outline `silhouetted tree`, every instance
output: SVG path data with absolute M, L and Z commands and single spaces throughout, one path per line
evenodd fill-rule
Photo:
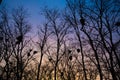
M 31 59 L 32 59 L 36 52 L 35 51 L 31 49 L 30 45 L 31 41 L 29 38 L 25 38 L 25 34 L 26 36 L 27 34 L 30 29 L 30 25 L 27 21 L 27 16 L 25 11 L 27 11 L 24 8 L 20 7 L 17 9 L 15 9 L 13 15 L 12 13 L 12 17 L 11 14 L 10 13 L 8 14 L 7 10 L 5 8 L 0 10 L 1 18 L 0 25 L 1 40 L 0 44 L 2 44 L 1 47 L 2 52 L 1 53 L 2 55 L 0 57 L 2 65 L 0 65 L 3 68 L 1 77 L 4 79 L 9 80 L 9 79 L 13 79 L 22 80 L 24 72 L 27 67 L 30 63 Z M 9 17 L 11 16 L 11 20 Z
M 70 0 L 71 1 L 67 0 L 66 0 L 67 2 L 68 9 L 65 14 L 66 14 L 65 18 L 73 28 L 78 39 L 79 43 L 79 45 L 81 52 L 82 60 L 81 58 L 82 62 L 82 66 L 83 64 L 82 68 L 83 66 L 84 76 L 85 80 L 87 80 L 87 75 L 85 69 L 84 55 L 82 41 L 81 36 L 82 34 L 79 27 L 78 21 L 77 17 L 78 19 L 78 17 L 77 13 L 81 11 L 81 12 L 82 13 L 82 12 L 80 9 L 80 11 L 76 12 L 77 11 L 77 7 L 81 7 L 79 8 L 82 9 L 82 7 L 85 5 L 83 3 L 85 2 L 82 0 L 80 3 L 80 0 L 72 0 L 74 1 Z M 85 24 L 85 20 L 81 15 L 83 14 L 81 14 L 80 13 L 81 18 L 80 21 L 82 25 L 82 29 L 83 28 Z
M 117 41 L 114 36 L 116 33 L 118 37 L 119 35 L 119 30 L 117 26 L 119 26 L 118 22 L 119 20 L 119 6 L 116 5 L 120 3 L 119 2 L 112 0 L 108 1 L 104 0 L 93 0 L 89 1 L 92 4 L 88 5 L 87 3 L 88 1 L 86 0 L 87 1 L 74 0 L 72 1 L 66 0 L 68 4 L 68 12 L 66 9 L 66 14 L 67 14 L 65 19 L 69 22 L 77 34 L 78 38 L 82 36 L 83 35 L 88 41 L 88 46 L 89 44 L 91 48 L 94 53 L 94 56 L 96 60 L 95 64 L 97 64 L 96 66 L 99 72 L 100 78 L 100 80 L 103 80 L 104 73 L 103 69 L 103 65 L 105 64 L 102 60 L 102 63 L 100 58 L 102 57 L 103 60 L 102 54 L 103 54 L 105 58 L 104 59 L 107 63 L 108 64 L 107 66 L 108 68 L 109 66 L 112 77 L 112 78 L 116 80 L 119 79 L 117 75 L 115 75 L 116 71 L 115 71 L 118 66 L 119 68 L 119 59 L 118 54 L 120 54 L 116 52 L 116 48 L 114 47 L 114 43 L 117 42 Z M 114 66 L 116 62 L 117 60 L 117 66 Z M 118 40 L 119 42 L 119 38 L 117 38 Z M 83 44 L 82 41 L 81 43 Z M 115 59 L 113 58 L 116 57 Z M 116 26 L 116 22 L 117 24 Z M 80 34 L 81 32 L 82 34 Z M 78 36 L 79 35 L 81 36 Z M 83 67 L 84 69 L 84 66 Z M 85 72 L 85 69 L 84 70 Z M 108 71 L 109 73 L 109 70 Z
M 37 44 L 40 50 L 40 60 L 38 66 L 37 79 L 38 80 L 39 80 L 39 77 L 40 73 L 39 75 L 42 62 L 43 56 L 46 52 L 47 51 L 46 47 L 47 48 L 46 44 L 47 44 L 48 37 L 49 37 L 51 33 L 48 31 L 48 23 L 47 23 L 42 26 L 44 27 L 41 26 L 37 29 L 39 29 L 38 33 L 38 37 L 39 39 L 38 44 Z M 41 76 L 40 79 L 42 79 Z
M 65 53 L 62 53 L 62 47 L 65 37 L 67 33 L 67 29 L 68 29 L 66 22 L 62 19 L 60 15 L 62 15 L 57 11 L 59 10 L 53 10 L 55 9 L 51 10 L 53 9 L 46 9 L 48 8 L 45 9 L 43 14 L 44 14 L 49 23 L 48 26 L 49 24 L 49 30 L 51 31 L 52 35 L 51 37 L 53 37 L 53 39 L 55 42 L 55 44 L 51 46 L 56 46 L 55 51 L 56 51 L 54 55 L 55 55 L 55 58 L 53 59 L 54 61 L 54 80 L 56 80 L 57 70 L 58 64 L 61 58 L 61 56 Z M 54 53 L 52 52 L 50 51 L 50 53 Z

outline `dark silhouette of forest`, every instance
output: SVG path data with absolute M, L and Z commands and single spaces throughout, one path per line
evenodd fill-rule
M 57 9 L 51 9 L 46 7 L 41 10 L 42 15 L 45 19 L 44 23 L 40 24 L 36 31 L 38 36 L 34 37 L 30 35 L 33 28 L 29 20 L 30 18 L 27 11 L 25 7 L 20 7 L 14 8 L 12 12 L 8 12 L 6 7 L 0 8 L 0 80 L 120 80 L 120 1 L 118 0 L 80 0 L 66 0 L 66 8 L 61 11 Z M 1 2 L 3 0 L 0 0 L 0 4 Z

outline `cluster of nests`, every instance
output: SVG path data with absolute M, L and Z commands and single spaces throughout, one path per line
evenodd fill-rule
M 64 72 L 62 70 L 60 73 L 61 78 L 62 77 L 64 76 Z M 49 56 L 48 58 L 50 62 L 51 61 L 53 60 L 52 57 Z M 72 55 L 69 55 L 69 59 L 71 62 L 72 58 Z M 71 54 L 73 52 L 70 50 L 68 50 L 68 53 Z M 79 47 L 78 49 L 75 50 L 79 53 L 80 51 Z
M 17 37 L 16 39 L 16 41 L 17 39 L 16 44 L 20 44 L 23 40 L 23 36 L 21 35 Z M 37 53 L 39 51 L 34 51 L 31 49 L 30 49 L 27 54 L 28 57 L 31 56 L 31 52 L 33 52 L 33 55 Z
M 16 40 L 15 44 L 18 45 L 22 42 L 23 42 L 23 36 L 21 35 L 17 37 L 16 36 Z M 31 56 L 31 52 L 33 52 L 33 54 L 35 54 L 39 51 L 34 51 L 31 49 L 30 49 L 27 54 L 28 57 Z M 3 39 L 3 37 L 0 37 L 0 41 L 4 40 Z M 9 39 L 5 39 L 5 41 L 9 41 Z
M 69 57 L 68 57 L 70 61 L 73 59 L 72 54 L 71 55 L 72 51 L 70 50 L 68 50 Z M 53 60 L 51 56 L 49 56 L 48 59 L 50 61 L 52 61 Z M 79 47 L 76 51 L 79 53 L 80 51 Z
M 85 24 L 85 19 L 82 17 L 81 16 L 80 22 L 82 26 L 86 25 Z M 115 26 L 120 26 L 120 21 L 116 22 L 115 21 Z M 83 27 L 82 27 L 82 28 L 83 28 Z
M 69 60 L 72 60 L 72 55 L 69 56 Z M 68 53 L 71 54 L 72 51 L 70 50 L 68 50 Z M 78 54 L 80 51 L 80 49 L 77 49 Z
M 31 52 L 33 51 L 33 55 L 37 53 L 38 53 L 38 51 L 34 51 L 31 49 L 30 49 L 27 54 L 28 57 L 31 56 Z

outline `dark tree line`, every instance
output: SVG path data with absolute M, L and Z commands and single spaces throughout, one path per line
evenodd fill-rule
M 38 35 L 33 39 L 29 33 L 33 29 L 29 21 L 29 15 L 26 9 L 22 7 L 17 7 L 19 8 L 14 9 L 12 13 L 7 12 L 7 9 L 5 8 L 0 9 L 0 80 L 119 80 L 120 78 L 120 21 L 120 0 L 66 0 L 66 8 L 63 10 L 44 8 L 41 12 L 45 19 L 44 23 L 40 25 L 36 31 Z

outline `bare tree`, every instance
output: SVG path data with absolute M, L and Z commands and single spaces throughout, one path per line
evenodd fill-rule
M 56 43 L 52 46 L 56 46 L 55 51 L 56 51 L 55 54 L 55 59 L 53 59 L 54 61 L 54 80 L 56 80 L 57 70 L 58 64 L 60 60 L 62 55 L 64 55 L 64 53 L 62 51 L 62 47 L 65 37 L 67 33 L 67 29 L 68 29 L 66 22 L 62 21 L 61 17 L 60 19 L 61 16 L 59 15 L 61 15 L 58 11 L 58 10 L 45 9 L 44 12 L 44 14 L 49 23 L 48 26 L 49 24 L 49 28 L 51 32 L 53 37 L 52 37 L 55 42 Z M 52 53 L 54 52 L 49 52 Z
M 40 49 L 40 60 L 38 66 L 37 79 L 38 80 L 39 80 L 39 77 L 40 73 L 39 75 L 42 62 L 43 56 L 46 52 L 48 50 L 46 49 L 45 49 L 48 38 L 50 35 L 51 34 L 48 30 L 48 23 L 45 24 L 44 24 L 42 28 L 41 26 L 37 29 L 39 29 L 38 34 L 39 42 L 38 40 L 38 45 Z M 41 79 L 41 78 L 40 77 L 40 79 Z
M 1 62 L 2 64 L 1 65 L 3 69 L 2 72 L 1 76 L 4 80 L 4 78 L 8 80 L 10 77 L 11 72 L 9 71 L 11 71 L 10 66 L 10 62 L 11 64 L 10 59 L 12 55 L 12 49 L 8 47 L 12 47 L 11 43 L 11 39 L 12 39 L 10 32 L 11 34 L 12 29 L 10 29 L 10 24 L 9 23 L 10 21 L 8 13 L 6 8 L 4 6 L 4 8 L 0 10 L 1 17 L 0 26 L 1 40 L 1 54 L 0 59 L 1 57 Z
M 105 54 L 108 53 L 109 57 L 109 59 L 106 57 L 106 58 L 108 65 L 110 69 L 111 74 L 113 79 L 117 80 L 115 73 L 116 73 L 115 70 L 115 68 L 113 64 L 115 63 L 114 60 L 113 56 L 115 56 L 117 61 L 118 61 L 118 64 L 117 64 L 119 67 L 119 59 L 114 47 L 114 42 L 117 41 L 113 39 L 116 38 L 112 36 L 115 35 L 116 31 L 117 32 L 115 28 L 115 22 L 119 20 L 119 17 L 118 16 L 120 15 L 118 11 L 119 11 L 119 8 L 116 8 L 117 4 L 116 6 L 116 2 L 114 2 L 114 0 L 109 1 L 101 0 L 100 1 L 94 0 L 93 3 L 94 1 L 93 5 L 94 4 L 93 6 L 97 8 L 94 8 L 97 10 L 95 11 L 91 9 L 89 9 L 88 13 L 89 11 L 93 14 L 91 15 L 90 15 L 86 13 L 93 22 L 92 22 L 94 26 L 93 28 L 92 26 L 93 30 L 92 32 L 91 30 L 91 34 L 94 30 L 95 29 L 97 36 L 95 40 L 95 41 L 97 40 L 99 45 L 97 50 L 100 50 L 101 47 L 102 52 L 103 50 L 103 46 L 105 50 L 106 51 L 101 53 L 106 53 L 104 54 L 106 56 L 108 54 Z M 88 34 L 88 31 L 85 31 L 86 26 L 83 31 L 84 31 L 87 36 L 90 36 L 90 34 Z M 113 11 L 113 7 L 114 9 L 116 11 Z M 113 3 L 113 5 L 110 4 Z M 110 64 L 109 62 L 110 59 Z M 97 53 L 99 53 L 98 51 Z
M 110 69 L 111 74 L 113 79 L 118 80 L 117 75 L 115 75 L 116 71 L 115 72 L 116 67 L 119 67 L 119 59 L 118 54 L 120 53 L 116 53 L 116 50 L 114 46 L 114 43 L 117 42 L 113 36 L 116 34 L 119 36 L 119 29 L 117 32 L 118 27 L 115 26 L 116 22 L 119 23 L 119 7 L 117 7 L 117 4 L 119 4 L 119 1 L 118 3 L 114 2 L 114 0 L 107 1 L 103 0 L 93 0 L 91 1 L 91 5 L 86 5 L 87 1 L 82 1 L 78 0 L 70 1 L 67 0 L 68 6 L 68 13 L 66 9 L 66 15 L 67 13 L 66 19 L 71 25 L 77 34 L 75 35 L 83 35 L 87 37 L 88 43 L 92 49 L 94 53 L 94 56 L 96 60 L 97 64 L 96 66 L 99 72 L 100 78 L 102 80 L 103 80 L 103 69 L 102 64 L 106 64 L 100 61 L 102 60 L 99 58 L 103 56 L 100 54 L 103 54 L 105 58 L 105 62 L 107 62 L 108 66 Z M 117 66 L 115 66 L 116 61 L 117 61 Z M 86 73 L 87 72 L 84 72 L 84 76 Z M 116 57 L 116 60 L 114 58 L 112 57 Z M 114 3 L 113 4 L 113 5 L 110 4 Z M 119 37 L 118 40 L 119 42 Z M 83 70 L 85 70 L 84 68 Z M 80 34 L 81 33 L 83 34 Z M 78 37 L 79 39 L 79 36 Z M 108 71 L 109 73 L 109 70 Z
M 30 62 L 34 55 L 35 53 L 36 55 L 35 51 L 32 50 L 30 46 L 31 44 L 30 45 L 31 40 L 29 38 L 25 38 L 27 34 L 30 29 L 30 25 L 27 21 L 27 16 L 28 16 L 25 11 L 27 11 L 23 9 L 25 8 L 20 7 L 20 8 L 14 10 L 14 14 L 13 12 L 12 16 L 9 14 L 8 13 L 6 9 L 5 11 L 5 8 L 1 10 L 1 20 L 0 25 L 1 25 L 0 29 L 1 31 L 2 49 L 1 47 L 2 51 L 2 56 L 0 56 L 0 57 L 2 60 L 2 66 L 5 65 L 3 68 L 2 75 L 1 75 L 3 79 L 10 80 L 8 79 L 13 79 L 22 80 L 24 72 L 26 68 Z M 10 16 L 12 17 L 10 18 L 9 18 Z
M 82 65 L 84 73 L 84 76 L 85 80 L 87 80 L 87 76 L 85 68 L 84 55 L 82 41 L 81 36 L 82 34 L 79 27 L 78 18 L 79 15 L 76 13 L 79 13 L 75 11 L 77 11 L 77 7 L 81 6 L 79 7 L 81 7 L 82 10 L 82 8 L 84 4 L 83 5 L 84 1 L 79 2 L 81 1 L 77 0 L 79 1 L 75 0 L 71 1 L 73 0 L 68 1 L 70 0 L 66 0 L 67 2 L 68 9 L 65 14 L 66 14 L 65 17 L 65 18 L 70 24 L 73 28 L 78 39 L 79 43 L 80 50 L 82 58 L 81 61 L 82 59 Z M 84 24 L 84 20 L 82 20 L 83 26 L 84 26 L 85 22 Z M 79 12 L 80 12 L 80 11 L 79 10 Z M 81 10 L 81 12 L 82 12 L 82 11 Z
M 37 51 L 33 51 L 32 47 L 28 49 L 29 45 L 31 40 L 27 39 L 25 39 L 25 37 L 30 30 L 31 26 L 28 21 L 27 19 L 28 15 L 28 14 L 24 8 L 22 7 L 17 8 L 19 9 L 15 9 L 13 15 L 12 13 L 13 18 L 14 32 L 15 35 L 14 36 L 16 40 L 15 44 L 13 44 L 14 55 L 16 60 L 16 76 L 17 80 L 22 80 L 24 71 L 26 67 L 29 63 L 30 60 L 31 62 L 31 59 L 34 55 L 35 53 L 36 55 Z

